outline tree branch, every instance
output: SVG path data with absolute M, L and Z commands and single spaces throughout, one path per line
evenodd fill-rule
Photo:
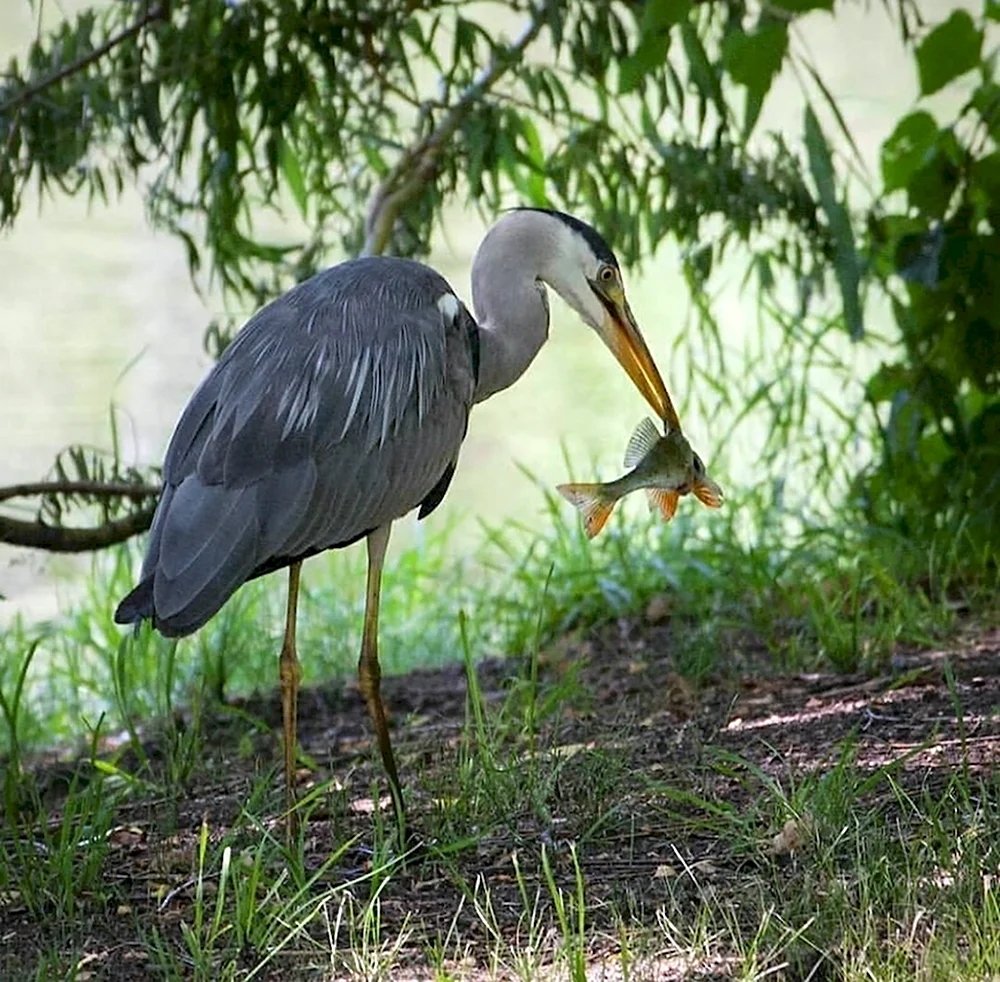
M 485 95 L 520 59 L 527 47 L 536 39 L 542 29 L 547 3 L 536 8 L 520 36 L 508 47 L 495 55 L 492 61 L 465 90 L 457 101 L 428 136 L 406 152 L 372 194 L 366 217 L 366 238 L 361 255 L 377 255 L 384 252 L 397 217 L 404 207 L 419 191 L 434 172 L 438 156 L 446 143 L 454 134 L 475 103 Z
M 155 508 L 151 507 L 94 528 L 67 528 L 51 526 L 38 522 L 28 522 L 0 515 L 0 542 L 17 546 L 42 549 L 53 552 L 71 553 L 92 551 L 120 543 L 148 529 L 152 521 Z
M 124 497 L 137 500 L 159 495 L 162 489 L 160 486 L 144 485 L 126 482 L 106 482 L 79 480 L 77 481 L 44 481 L 0 487 L 0 502 L 20 497 L 30 497 L 53 494 L 78 494 L 99 497 Z
M 153 22 L 168 19 L 170 9 L 170 0 L 161 0 L 156 6 L 147 10 L 145 14 L 130 26 L 124 29 L 87 54 L 40 80 L 20 90 L 16 94 L 0 105 L 0 114 L 5 114 L 15 111 L 52 86 L 84 69 L 105 56 L 120 44 L 132 38 Z

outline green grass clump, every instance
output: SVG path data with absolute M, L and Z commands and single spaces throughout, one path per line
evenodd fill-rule
M 845 982 L 946 978 L 972 982 L 1000 972 L 1000 911 L 991 872 L 1000 863 L 997 784 L 966 766 L 931 769 L 921 778 L 908 766 L 919 747 L 876 766 L 861 758 L 856 738 L 819 749 L 809 768 L 783 767 L 773 753 L 752 739 L 741 752 L 708 743 L 663 776 L 635 764 L 645 732 L 634 721 L 605 730 L 613 739 L 566 744 L 570 715 L 586 706 L 572 671 L 542 680 L 539 651 L 559 625 L 592 623 L 598 616 L 568 584 L 607 582 L 628 531 L 623 522 L 597 550 L 608 564 L 561 583 L 555 570 L 575 557 L 569 523 L 557 528 L 564 544 L 519 620 L 511 612 L 505 622 L 526 655 L 501 701 L 487 701 L 476 664 L 477 648 L 505 637 L 492 619 L 454 614 L 460 654 L 469 683 L 462 730 L 439 760 L 412 769 L 407 790 L 420 804 L 421 856 L 399 854 L 391 821 L 377 811 L 359 837 L 345 830 L 352 795 L 326 780 L 304 794 L 303 809 L 312 819 L 289 845 L 273 821 L 275 789 L 269 773 L 254 777 L 234 819 L 220 822 L 207 811 L 185 839 L 186 865 L 178 877 L 153 872 L 136 901 L 135 884 L 113 877 L 116 834 L 148 834 L 150 851 L 168 843 L 163 812 L 199 763 L 202 735 L 197 711 L 183 727 L 171 723 L 179 699 L 207 699 L 204 666 L 183 666 L 182 649 L 143 630 L 136 640 L 110 636 L 100 644 L 99 615 L 78 638 L 91 637 L 90 656 L 110 687 L 107 714 L 92 723 L 87 780 L 73 779 L 52 815 L 32 774 L 8 760 L 4 811 L 8 821 L 0 838 L 0 916 L 13 904 L 47 928 L 37 961 L 12 978 L 69 977 L 88 955 L 88 936 L 73 926 L 97 912 L 116 911 L 145 971 L 162 979 L 389 978 L 423 964 L 433 978 L 627 977 L 842 978 Z M 904 627 L 865 609 L 859 617 L 855 603 L 902 601 L 897 584 L 846 563 L 815 568 L 838 586 L 792 592 L 798 577 L 831 543 L 818 534 L 808 539 L 809 553 L 760 564 L 728 577 L 714 575 L 706 557 L 764 552 L 678 524 L 667 530 L 651 523 L 640 530 L 648 547 L 620 553 L 646 557 L 628 575 L 633 605 L 663 588 L 653 570 L 676 572 L 675 594 L 689 588 L 678 608 L 682 636 L 693 636 L 697 612 L 721 618 L 723 630 L 771 628 L 775 654 L 821 663 L 824 624 L 806 616 L 821 608 L 860 638 Z M 239 625 L 226 618 L 280 616 L 280 597 L 257 585 L 196 642 L 201 659 L 226 650 L 219 637 L 232 639 Z M 97 754 L 112 714 L 123 714 L 133 727 L 131 766 Z M 24 722 L 14 727 L 22 746 L 45 720 L 15 687 L 5 692 L 5 718 Z M 927 632 L 948 625 L 931 588 L 911 609 Z M 782 612 L 735 604 L 742 590 L 769 587 Z M 147 752 L 140 712 L 166 712 Z M 609 869 L 637 860 L 639 872 L 609 888 Z M 789 617 L 800 631 L 796 646 L 783 650 L 780 617 Z M 127 802 L 140 805 L 138 832 L 115 817 Z M 431 922 L 413 898 L 434 883 Z M 959 687 L 946 669 L 961 734 L 965 733 Z M 692 566 L 677 557 L 679 537 L 688 534 Z M 14 677 L 28 679 L 44 644 Z M 167 766 L 143 763 L 142 754 L 159 750 Z M 224 672 L 227 686 L 244 670 L 242 662 Z M 656 864 L 643 867 L 643 850 L 658 850 Z M 524 570 L 507 570 L 515 590 Z M 455 583 L 475 596 L 486 587 Z
M 400 552 L 386 575 L 382 601 L 380 655 L 387 674 L 463 660 L 466 647 L 478 658 L 487 655 L 522 655 L 571 631 L 621 617 L 640 615 L 652 597 L 667 596 L 679 670 L 695 679 L 739 667 L 745 645 L 764 651 L 773 667 L 792 671 L 826 666 L 843 671 L 882 669 L 897 643 L 927 643 L 954 628 L 957 613 L 989 608 L 997 579 L 995 560 L 958 535 L 929 545 L 853 529 L 847 517 L 820 527 L 784 510 L 774 488 L 744 490 L 711 514 L 688 500 L 671 524 L 619 512 L 599 538 L 588 542 L 573 510 L 549 489 L 540 488 L 545 532 L 514 523 L 484 528 L 484 545 L 471 556 L 455 556 L 449 547 L 450 529 L 428 533 Z M 170 719 L 175 709 L 274 686 L 284 613 L 284 577 L 275 575 L 242 587 L 217 616 L 190 640 L 168 642 L 146 627 L 133 637 L 112 622 L 115 600 L 131 589 L 139 552 L 134 545 L 95 559 L 86 598 L 51 624 L 30 625 L 17 618 L 0 638 L 0 753 L 76 739 L 98 728 L 130 726 L 129 720 Z M 364 552 L 356 549 L 324 554 L 308 563 L 300 603 L 299 647 L 306 683 L 354 673 L 363 613 Z

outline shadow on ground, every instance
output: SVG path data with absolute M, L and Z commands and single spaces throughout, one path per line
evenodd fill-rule
M 475 726 L 462 665 L 384 680 L 384 694 L 394 714 L 396 749 L 410 801 L 411 825 L 426 848 L 403 866 L 384 866 L 394 850 L 389 814 L 372 801 L 384 785 L 373 759 L 364 707 L 353 683 L 335 683 L 302 693 L 300 739 L 312 765 L 299 773 L 310 814 L 302 845 L 303 896 L 323 895 L 311 909 L 313 920 L 262 967 L 263 951 L 247 940 L 228 963 L 238 978 L 260 966 L 255 978 L 330 978 L 333 974 L 414 977 L 466 977 L 518 974 L 496 953 L 532 942 L 540 958 L 571 939 L 552 902 L 558 892 L 572 909 L 578 885 L 586 894 L 586 957 L 601 978 L 622 977 L 623 930 L 646 929 L 644 978 L 731 978 L 726 964 L 693 963 L 668 929 L 708 902 L 730 905 L 737 923 L 747 893 L 765 894 L 807 862 L 817 822 L 836 822 L 844 797 L 905 826 L 907 798 L 941 792 L 958 772 L 997 799 L 989 773 L 1000 759 L 1000 631 L 968 628 L 945 650 L 897 650 L 886 675 L 771 674 L 754 643 L 735 639 L 731 662 L 747 666 L 746 677 L 710 678 L 696 685 L 676 672 L 670 625 L 625 620 L 564 640 L 539 656 L 537 688 L 515 661 L 485 660 L 477 669 L 485 722 Z M 205 826 L 209 848 L 228 842 L 243 859 L 271 835 L 279 858 L 278 702 L 268 695 L 206 719 L 196 765 L 182 792 L 136 787 L 117 798 L 101 866 L 102 888 L 80 897 L 72 917 L 39 918 L 11 889 L 0 894 L 0 978 L 38 977 L 44 955 L 77 978 L 140 979 L 163 977 L 164 949 L 174 951 L 178 978 L 194 973 L 181 924 L 191 925 L 197 900 L 200 829 Z M 35 774 L 50 803 L 49 822 L 57 826 L 68 765 L 64 762 L 38 764 Z M 363 938 L 344 924 L 377 895 L 377 933 Z M 780 978 L 838 978 L 818 966 L 814 951 Z M 218 873 L 201 876 L 202 901 L 213 896 Z M 357 967 L 361 943 L 373 953 L 368 969 Z M 265 894 L 276 873 L 270 868 L 258 889 Z

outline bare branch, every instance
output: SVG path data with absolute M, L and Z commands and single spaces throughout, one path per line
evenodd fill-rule
M 127 482 L 104 482 L 80 480 L 78 481 L 44 481 L 0 487 L 0 502 L 20 497 L 30 497 L 54 494 L 77 494 L 98 497 L 122 497 L 138 500 L 159 495 L 163 489 L 159 486 L 138 484 Z
M 94 528 L 70 528 L 50 526 L 43 523 L 19 520 L 0 515 L 0 542 L 17 546 L 42 549 L 53 552 L 71 553 L 92 551 L 120 543 L 148 529 L 151 523 L 155 509 L 151 507 Z
M 84 69 L 105 56 L 120 44 L 132 38 L 153 22 L 169 18 L 170 0 L 161 0 L 156 6 L 150 9 L 134 23 L 109 39 L 89 53 L 40 80 L 22 89 L 0 106 L 0 115 L 16 111 L 35 97 L 52 86 Z
M 543 4 L 535 10 L 521 34 L 510 46 L 499 53 L 468 87 L 431 133 L 423 140 L 405 153 L 372 194 L 366 218 L 366 238 L 361 255 L 377 255 L 384 252 L 397 217 L 407 203 L 413 199 L 433 173 L 440 153 L 476 102 L 485 96 L 498 80 L 519 62 L 525 50 L 536 39 L 544 24 L 547 5 Z

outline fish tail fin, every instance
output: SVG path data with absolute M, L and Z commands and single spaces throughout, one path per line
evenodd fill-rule
M 693 488 L 693 492 L 698 499 L 706 506 L 712 508 L 716 508 L 720 507 L 723 501 L 723 492 L 721 488 L 717 483 L 706 477 L 702 477 L 696 481 Z
M 680 496 L 678 491 L 659 488 L 650 488 L 647 493 L 651 510 L 659 509 L 665 521 L 670 521 L 676 513 Z
M 609 498 L 602 493 L 602 486 L 598 484 L 575 483 L 558 485 L 557 489 L 563 497 L 575 506 L 581 512 L 587 537 L 591 539 L 600 533 L 614 509 L 617 499 Z

